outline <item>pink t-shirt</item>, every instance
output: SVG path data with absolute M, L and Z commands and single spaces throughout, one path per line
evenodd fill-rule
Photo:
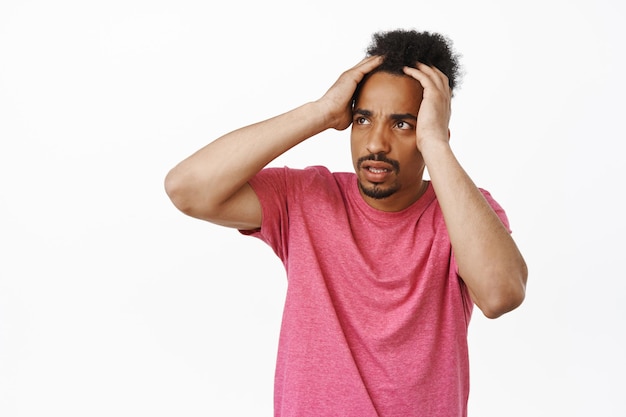
M 269 168 L 256 175 L 250 182 L 262 205 L 263 217 L 261 230 L 241 232 L 260 238 L 273 248 L 284 264 L 288 280 L 275 377 L 275 416 L 334 416 L 351 417 L 387 416 L 408 417 L 414 416 L 443 417 L 466 416 L 469 385 L 467 330 L 473 305 L 466 287 L 458 275 L 447 231 L 432 185 L 417 202 L 400 212 L 383 212 L 370 207 L 359 194 L 355 175 L 351 173 L 332 173 L 322 166 L 303 169 Z M 482 192 L 508 228 L 505 213 L 488 193 Z

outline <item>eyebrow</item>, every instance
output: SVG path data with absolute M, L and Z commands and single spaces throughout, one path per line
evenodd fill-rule
M 417 120 L 417 116 L 410 113 L 406 113 L 402 114 L 392 114 L 388 117 L 393 120 L 404 120 L 408 119 L 413 120 Z M 371 117 L 373 113 L 372 111 L 358 108 L 353 111 L 354 114 L 357 114 L 366 117 Z

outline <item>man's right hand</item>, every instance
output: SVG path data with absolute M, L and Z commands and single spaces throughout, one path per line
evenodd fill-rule
M 329 128 L 333 128 L 339 130 L 343 130 L 349 127 L 352 121 L 352 99 L 358 85 L 366 75 L 377 67 L 382 63 L 383 58 L 379 56 L 371 56 L 366 58 L 350 69 L 344 72 L 325 94 L 317 102 L 322 106 Z

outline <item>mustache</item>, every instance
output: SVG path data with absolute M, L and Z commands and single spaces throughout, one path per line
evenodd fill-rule
M 399 172 L 400 168 L 400 165 L 398 161 L 385 157 L 387 156 L 383 153 L 378 153 L 374 154 L 370 154 L 362 157 L 357 160 L 357 166 L 359 167 L 366 161 L 375 161 L 387 163 L 393 167 L 394 171 Z

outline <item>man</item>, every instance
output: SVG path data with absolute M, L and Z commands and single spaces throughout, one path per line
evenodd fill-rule
M 495 318 L 517 307 L 524 298 L 527 273 L 525 262 L 511 237 L 505 213 L 487 192 L 477 188 L 457 161 L 448 142 L 452 91 L 457 79 L 458 63 L 447 39 L 439 34 L 399 30 L 375 34 L 366 58 L 340 76 L 336 83 L 318 100 L 262 122 L 236 130 L 210 143 L 172 169 L 166 179 L 166 190 L 175 205 L 185 213 L 260 238 L 270 245 L 285 265 L 288 281 L 275 378 L 275 416 L 466 416 L 469 386 L 467 331 L 473 303 L 488 317 Z M 332 173 L 320 166 L 304 169 L 266 168 L 267 164 L 290 148 L 326 129 L 344 130 L 351 125 L 351 154 L 355 173 Z M 425 167 L 431 181 L 422 180 Z

